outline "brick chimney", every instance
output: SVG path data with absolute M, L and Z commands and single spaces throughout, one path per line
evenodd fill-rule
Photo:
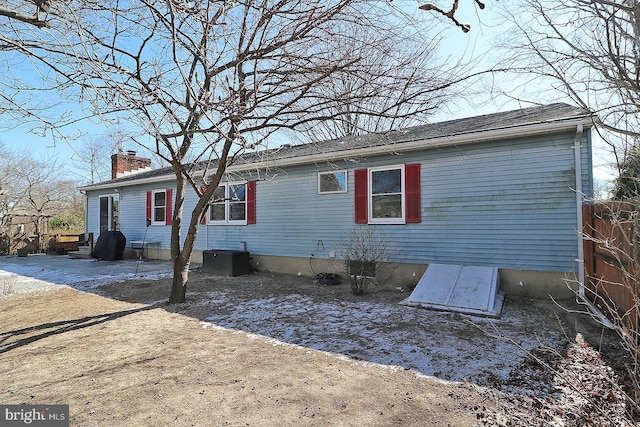
M 146 171 L 151 169 L 151 159 L 149 158 L 138 157 L 135 151 L 130 150 L 125 153 L 119 152 L 111 156 L 112 166 L 112 174 L 111 179 L 113 179 Z

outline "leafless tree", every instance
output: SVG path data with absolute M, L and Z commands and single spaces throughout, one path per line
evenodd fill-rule
M 132 139 L 170 164 L 177 178 L 171 236 L 171 257 L 174 267 L 174 280 L 169 300 L 173 303 L 184 301 L 191 257 L 200 223 L 213 193 L 228 167 L 245 151 L 258 147 L 272 134 L 283 129 L 298 130 L 315 123 L 349 116 L 352 111 L 332 109 L 321 89 L 339 82 L 370 82 L 389 91 L 402 90 L 392 82 L 407 86 L 412 71 L 398 70 L 396 75 L 384 80 L 384 68 L 372 67 L 371 48 L 360 51 L 340 47 L 374 45 L 388 36 L 397 40 L 399 32 L 396 10 L 391 3 L 357 0 L 306 0 L 254 1 L 194 0 L 137 3 L 76 1 L 56 4 L 46 20 L 46 32 L 30 25 L 13 25 L 12 30 L 0 40 L 9 44 L 17 39 L 16 49 L 51 69 L 59 90 L 66 90 L 66 97 L 76 96 L 91 107 L 91 114 L 128 124 Z M 342 89 L 341 101 L 348 105 L 356 105 L 366 114 L 391 120 L 409 113 L 399 104 L 416 102 L 413 92 L 407 89 L 403 98 L 379 111 L 370 100 L 380 95 L 372 86 L 363 91 Z M 192 213 L 184 213 L 185 196 L 190 187 L 200 198 Z M 194 167 L 204 163 L 212 165 L 204 174 Z M 399 69 L 407 64 L 397 63 Z
M 511 71 L 512 79 L 502 78 L 500 83 L 491 82 L 493 98 L 513 99 L 526 103 L 542 103 L 564 98 L 596 113 L 599 121 L 596 128 L 610 147 L 615 159 L 615 167 L 620 174 L 627 159 L 638 149 L 640 130 L 639 112 L 640 100 L 640 2 L 636 0 L 624 1 L 596 0 L 544 1 L 543 0 L 502 3 L 505 20 L 513 25 L 502 37 L 500 45 L 504 59 L 498 68 Z M 437 12 L 451 20 L 456 25 L 464 27 L 455 17 L 459 1 L 452 1 L 450 9 L 427 4 L 420 7 L 425 10 Z M 482 8 L 482 3 L 476 2 Z
M 84 117 L 77 117 L 73 112 L 75 105 L 67 105 L 60 97 L 60 91 L 64 89 L 69 81 L 50 57 L 37 58 L 31 55 L 28 35 L 35 30 L 45 33 L 49 31 L 49 22 L 53 19 L 59 19 L 56 4 L 48 0 L 6 0 L 0 7 L 0 59 L 4 65 L 0 69 L 0 114 L 3 118 L 0 122 L 0 129 L 13 129 L 21 126 L 26 127 L 28 131 L 42 137 L 49 137 L 53 146 L 59 138 L 77 138 L 77 130 L 62 131 L 65 127 L 74 124 Z M 65 44 L 63 39 L 58 44 L 62 49 Z
M 16 200 L 19 193 L 17 184 L 18 180 L 13 171 L 20 166 L 14 153 L 6 149 L 5 145 L 0 142 L 0 229 L 0 233 L 6 232 L 6 228 L 9 217 L 16 209 Z
M 71 160 L 80 179 L 93 183 L 111 179 L 111 166 L 110 162 L 106 161 L 113 154 L 124 150 L 125 143 L 128 138 L 124 129 L 119 129 L 106 134 L 96 135 L 86 135 L 77 142 L 69 143 L 73 150 L 73 154 Z
M 12 218 L 18 216 L 25 221 L 32 223 L 42 249 L 46 243 L 44 238 L 47 231 L 45 218 L 52 217 L 60 214 L 74 212 L 82 212 L 84 208 L 78 201 L 78 193 L 75 182 L 63 178 L 61 171 L 56 161 L 43 161 L 35 159 L 28 152 L 18 152 L 7 149 L 4 145 L 0 145 L 0 234 L 12 233 L 6 227 L 12 223 Z
M 423 32 L 429 20 L 416 20 L 415 16 L 407 14 L 404 18 L 406 26 L 382 33 L 373 28 L 358 28 L 364 33 L 355 37 L 349 32 L 337 35 L 334 48 L 344 56 L 361 57 L 360 66 L 367 72 L 347 74 L 341 73 L 329 76 L 313 88 L 314 97 L 304 100 L 309 107 L 300 113 L 304 115 L 310 110 L 324 108 L 333 119 L 320 122 L 304 123 L 304 136 L 305 140 L 319 141 L 376 132 L 382 132 L 425 123 L 435 111 L 457 94 L 451 86 L 490 71 L 471 71 L 470 64 L 448 62 L 448 58 L 439 58 L 437 48 L 443 42 L 439 37 L 425 38 Z M 327 52 L 329 56 L 336 52 Z
M 68 209 L 66 205 L 73 201 L 73 197 L 77 192 L 74 181 L 65 180 L 61 178 L 61 171 L 55 162 L 44 162 L 23 157 L 19 168 L 13 172 L 16 176 L 21 196 L 15 202 L 18 209 L 32 216 L 36 236 L 42 236 L 49 231 L 41 229 L 42 225 L 41 219 L 52 216 Z M 44 245 L 44 239 L 40 238 L 40 244 Z
M 506 36 L 503 46 L 509 53 L 504 65 L 518 75 L 518 79 L 510 82 L 510 87 L 504 91 L 505 95 L 515 98 L 538 101 L 546 95 L 558 98 L 558 94 L 562 94 L 576 104 L 597 113 L 600 122 L 598 128 L 606 131 L 603 135 L 612 148 L 619 169 L 634 146 L 640 133 L 640 1 L 579 0 L 563 1 L 547 1 L 536 0 L 522 3 L 519 7 L 504 7 L 506 18 L 514 25 Z M 543 87 L 548 88 L 548 94 L 544 93 Z

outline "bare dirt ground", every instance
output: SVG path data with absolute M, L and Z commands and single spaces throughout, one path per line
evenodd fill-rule
M 91 293 L 68 289 L 0 297 L 0 404 L 38 403 L 70 405 L 71 425 L 122 426 L 323 425 L 353 426 L 596 425 L 635 425 L 626 414 L 623 399 L 603 384 L 616 375 L 590 346 L 571 343 L 577 329 L 609 354 L 616 354 L 616 340 L 582 316 L 572 314 L 547 301 L 507 299 L 502 318 L 497 321 L 410 308 L 396 304 L 410 293 L 407 289 L 375 290 L 364 296 L 352 296 L 348 285 L 324 286 L 303 277 L 260 273 L 234 278 L 215 277 L 195 271 L 191 274 L 187 303 L 173 306 L 165 305 L 171 279 L 139 280 L 102 284 L 94 282 L 75 286 Z M 577 367 L 581 378 L 590 378 L 587 394 L 594 392 L 614 411 L 604 416 L 591 410 L 567 382 Z M 531 351 L 539 359 L 528 357 L 522 349 Z M 555 374 L 543 365 L 555 367 Z

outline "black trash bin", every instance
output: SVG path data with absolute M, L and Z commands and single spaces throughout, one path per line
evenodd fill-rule
M 249 274 L 250 268 L 249 252 L 233 250 L 205 250 L 203 253 L 203 265 L 202 272 L 225 276 L 236 276 Z

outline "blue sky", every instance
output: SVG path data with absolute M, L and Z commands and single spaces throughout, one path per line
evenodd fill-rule
M 484 10 L 480 11 L 471 6 L 473 1 L 462 2 L 456 16 L 463 22 L 471 23 L 471 32 L 465 33 L 438 15 L 432 14 L 434 20 L 440 20 L 443 42 L 440 47 L 440 56 L 445 57 L 472 59 L 482 58 L 490 55 L 493 37 L 504 29 L 503 25 L 494 24 L 498 18 L 496 2 L 489 2 Z M 70 142 L 62 139 L 54 141 L 50 136 L 43 138 L 32 133 L 24 126 L 19 126 L 0 135 L 0 140 L 13 150 L 33 152 L 34 157 L 42 160 L 55 159 L 59 165 L 68 167 L 70 179 L 79 179 L 74 175 L 70 159 L 75 158 L 74 151 L 82 139 Z M 441 111 L 432 120 L 440 121 L 519 108 L 518 103 L 499 100 L 478 106 L 465 103 L 449 106 Z M 609 165 L 610 161 L 601 141 L 597 139 L 594 143 L 594 174 L 596 179 L 607 180 L 612 178 Z M 84 133 L 90 138 L 107 133 L 108 129 L 98 123 L 85 122 L 67 129 L 67 133 L 75 132 Z M 406 0 L 407 7 L 417 7 L 417 2 Z M 125 147 L 125 149 L 141 150 L 138 146 Z M 433 13 L 420 11 L 419 13 Z

